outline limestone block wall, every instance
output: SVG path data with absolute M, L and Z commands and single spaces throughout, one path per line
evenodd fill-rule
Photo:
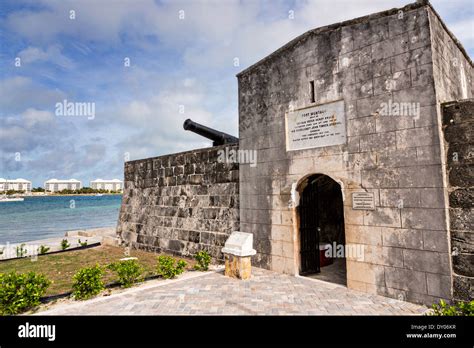
M 474 97 L 474 71 L 472 61 L 453 35 L 449 31 L 434 10 L 430 10 L 429 14 L 431 30 L 433 58 L 433 73 L 436 83 L 436 91 L 437 97 L 440 103 L 466 99 Z
M 447 154 L 446 158 L 448 183 L 450 226 L 453 273 L 453 287 L 455 299 L 468 301 L 474 299 L 474 99 L 443 104 L 443 119 L 444 137 L 446 142 Z
M 448 29 L 434 10 L 429 12 L 432 39 L 433 71 L 436 93 L 438 101 L 438 127 L 443 127 L 444 133 L 440 130 L 443 172 L 446 199 L 449 203 L 449 219 L 452 273 L 453 299 L 468 300 L 473 298 L 474 286 L 473 276 L 474 268 L 472 241 L 471 234 L 473 229 L 472 222 L 474 218 L 472 211 L 472 206 L 474 198 L 472 194 L 472 181 L 473 177 L 471 155 L 474 136 L 472 129 L 473 114 L 472 101 L 465 99 L 474 97 L 474 71 L 472 61 L 465 51 Z M 459 103 L 455 100 L 465 100 Z
M 183 255 L 192 255 L 201 250 L 206 250 L 216 259 L 223 260 L 221 249 L 231 232 L 239 229 L 239 203 L 238 164 L 219 161 L 219 151 L 228 147 L 229 151 L 238 149 L 238 145 L 225 145 L 217 147 L 207 148 L 175 154 L 126 162 L 124 191 L 117 229 L 117 233 L 123 242 L 137 248 L 159 252 L 167 252 Z
M 258 150 L 258 165 L 254 168 L 241 163 L 240 170 L 240 223 L 242 231 L 253 233 L 257 252 L 254 261 L 258 266 L 290 274 L 299 273 L 297 211 L 289 205 L 292 187 L 297 187 L 309 174 L 322 173 L 339 182 L 343 190 L 346 243 L 364 244 L 366 258 L 362 261 L 347 260 L 347 287 L 411 301 L 430 304 L 441 298 L 450 299 L 452 294 L 445 190 L 442 167 L 436 93 L 433 75 L 433 59 L 431 46 L 430 7 L 422 2 L 405 7 L 313 30 L 295 39 L 274 53 L 238 75 L 239 95 L 240 149 Z M 285 115 L 289 110 L 344 99 L 348 143 L 341 145 L 287 152 L 285 145 Z M 376 208 L 372 211 L 352 210 L 350 197 L 353 191 L 374 191 Z M 419 108 L 419 114 L 406 116 L 382 115 L 383 103 L 415 103 Z M 310 81 L 314 81 L 315 103 L 310 100 Z

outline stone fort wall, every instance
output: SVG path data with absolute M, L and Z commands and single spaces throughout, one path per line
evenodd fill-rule
M 143 249 L 189 255 L 203 249 L 209 251 L 214 258 L 222 260 L 221 249 L 230 233 L 235 230 L 253 233 L 257 254 L 252 261 L 258 266 L 290 274 L 299 274 L 298 211 L 293 199 L 303 180 L 312 174 L 327 174 L 341 185 L 344 202 L 345 242 L 364 245 L 364 260 L 347 260 L 347 284 L 350 288 L 415 302 L 430 304 L 440 299 L 461 298 L 472 289 L 472 274 L 469 219 L 472 208 L 467 201 L 460 198 L 452 175 L 460 165 L 450 162 L 450 152 L 460 140 L 443 131 L 441 102 L 474 97 L 472 63 L 431 7 L 422 1 L 405 7 L 313 30 L 299 37 L 238 75 L 240 150 L 257 152 L 257 164 L 218 163 L 216 151 L 227 148 L 222 146 L 134 161 L 125 163 L 125 188 L 117 231 L 124 243 Z M 286 152 L 285 116 L 287 112 L 338 100 L 343 100 L 347 140 L 346 144 Z M 362 191 L 374 193 L 375 210 L 354 210 L 350 198 L 353 192 Z M 406 116 L 384 115 L 381 110 L 389 103 L 416 103 L 418 114 Z M 451 254 L 452 245 L 462 251 L 460 256 Z M 471 162 L 464 162 L 463 173 L 469 173 Z M 470 124 L 463 124 L 462 129 L 469 130 Z
M 472 240 L 474 214 L 472 212 L 473 197 L 472 190 L 472 180 L 473 176 L 471 154 L 474 135 L 472 130 L 473 114 L 473 102 L 465 99 L 474 97 L 474 71 L 472 61 L 433 9 L 430 13 L 433 63 L 432 67 L 436 93 L 438 101 L 438 123 L 442 156 L 443 175 L 445 191 L 445 198 L 449 209 L 447 216 L 450 233 L 448 240 L 450 245 L 452 270 L 451 279 L 447 278 L 440 286 L 446 294 L 452 289 L 452 298 L 459 300 L 468 300 L 473 298 L 474 288 L 474 268 Z
M 474 99 L 443 104 L 443 119 L 444 137 L 446 142 L 447 152 L 446 156 L 449 200 L 450 232 L 450 238 L 452 251 L 453 281 L 453 297 L 458 300 L 471 301 L 474 297 Z
M 313 30 L 297 38 L 253 66 L 239 74 L 239 105 L 240 149 L 258 150 L 258 165 L 254 168 L 244 164 L 240 165 L 240 225 L 242 231 L 253 233 L 257 252 L 254 261 L 259 266 L 290 274 L 298 274 L 298 234 L 296 209 L 289 206 L 292 188 L 310 174 L 319 173 L 326 174 L 341 184 L 344 197 L 344 211 L 346 242 L 363 244 L 365 248 L 365 261 L 347 260 L 348 287 L 410 301 L 429 304 L 452 296 L 446 189 L 443 166 L 443 149 L 440 144 L 440 113 L 433 69 L 432 28 L 435 16 L 431 7 L 422 2 L 405 7 Z M 343 99 L 345 106 L 347 144 L 286 152 L 285 112 L 329 102 Z M 420 107 L 418 116 L 383 116 L 380 105 L 390 103 L 415 103 Z M 374 192 L 376 209 L 372 211 L 352 210 L 350 197 L 353 191 Z M 311 99 L 310 80 L 314 85 L 314 103 Z
M 216 147 L 200 149 L 192 151 L 133 161 L 125 162 L 125 174 L 124 191 L 117 229 L 118 235 L 124 244 L 140 249 L 184 255 L 192 255 L 201 250 L 207 250 L 215 259 L 222 260 L 221 249 L 231 232 L 239 229 L 239 204 L 238 163 L 223 163 L 219 161 L 219 150 L 238 150 L 238 145 L 225 145 Z

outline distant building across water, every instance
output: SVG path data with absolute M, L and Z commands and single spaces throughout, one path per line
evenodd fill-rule
M 90 183 L 90 188 L 95 189 L 99 190 L 100 189 L 112 191 L 122 191 L 123 189 L 123 181 L 116 179 L 109 180 L 99 179 L 95 179 L 97 180 L 92 180 Z
M 47 180 L 44 184 L 45 191 L 52 192 L 56 192 L 64 190 L 74 190 L 81 189 L 82 185 L 81 181 L 74 179 L 65 180 L 57 179 L 49 179 L 51 180 Z
M 0 192 L 5 192 L 10 190 L 27 192 L 27 193 L 31 192 L 32 184 L 32 182 L 21 178 L 9 180 L 2 178 L 0 178 Z

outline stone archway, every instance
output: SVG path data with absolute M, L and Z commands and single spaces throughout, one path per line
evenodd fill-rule
M 298 184 L 299 202 L 296 210 L 297 218 L 297 263 L 298 269 L 297 274 L 345 285 L 347 283 L 345 255 L 339 251 L 345 247 L 344 211 L 342 190 L 340 184 L 325 174 L 314 174 L 306 177 Z

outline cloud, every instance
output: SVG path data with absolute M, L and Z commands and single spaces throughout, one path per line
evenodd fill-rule
M 474 47 L 474 19 L 469 19 L 454 23 L 453 25 L 449 26 L 449 28 L 454 34 L 463 44 L 463 46 L 472 50 Z
M 65 93 L 57 88 L 52 89 L 34 81 L 30 77 L 16 76 L 0 80 L 0 114 L 17 113 L 24 111 L 27 108 L 50 109 L 54 107 L 55 103 L 65 98 Z
M 61 47 L 58 45 L 50 45 L 45 51 L 42 48 L 30 46 L 23 50 L 18 53 L 18 55 L 21 59 L 22 63 L 30 64 L 37 61 L 46 62 L 50 62 L 57 65 L 62 68 L 67 69 L 74 69 L 75 65 L 72 60 L 61 53 Z
M 129 152 L 133 158 L 154 156 L 159 153 L 164 154 L 168 151 L 190 150 L 197 145 L 209 144 L 209 142 L 194 134 L 184 131 L 182 124 L 186 118 L 191 118 L 195 121 L 212 127 L 215 120 L 212 113 L 203 107 L 208 97 L 205 87 L 191 78 L 185 78 L 168 86 L 161 91 L 146 98 L 132 101 L 121 105 L 117 105 L 114 109 L 119 111 L 113 114 L 114 126 L 125 127 L 130 130 L 118 144 L 121 153 Z
M 310 29 L 407 4 L 410 0 L 392 0 L 388 1 L 368 0 L 307 0 L 292 2 L 272 1 L 272 6 L 268 6 L 268 2 L 230 0 L 226 1 L 169 1 L 155 2 L 151 0 L 140 0 L 132 2 L 123 0 L 98 2 L 90 0 L 68 2 L 48 0 L 40 0 L 44 8 L 40 11 L 17 11 L 7 16 L 6 27 L 31 41 L 49 43 L 64 35 L 74 37 L 80 47 L 90 42 L 104 43 L 108 47 L 129 44 L 156 51 L 156 45 L 182 53 L 183 60 L 189 65 L 211 68 L 231 67 L 233 57 L 239 57 L 243 66 L 249 65 L 281 46 L 296 36 Z M 435 7 L 440 9 L 448 17 L 460 8 L 471 6 L 468 0 L 451 1 L 448 3 L 434 0 Z M 75 11 L 76 19 L 71 20 L 68 15 L 71 10 Z M 152 37 L 158 40 L 151 46 L 148 41 Z M 459 34 L 463 39 L 465 31 L 460 30 Z M 289 18 L 289 10 L 294 15 L 294 19 Z
M 44 128 L 44 131 L 51 126 L 53 122 L 53 116 L 50 112 L 46 111 L 36 110 L 32 108 L 28 108 L 22 115 L 23 121 L 27 129 L 40 128 Z
M 33 151 L 38 148 L 52 148 L 56 147 L 58 138 L 62 138 L 67 136 L 74 128 L 69 124 L 61 123 L 56 121 L 54 116 L 50 111 L 40 110 L 33 108 L 29 108 L 22 113 L 5 117 L 2 123 L 2 130 L 0 133 L 1 152 L 14 152 Z
M 41 6 L 42 10 L 25 10 L 13 12 L 6 19 L 6 26 L 11 30 L 32 41 L 40 43 L 51 43 L 60 35 L 65 35 L 74 36 L 85 40 L 118 42 L 120 38 L 119 35 L 125 24 L 123 20 L 128 16 L 132 18 L 135 11 L 136 4 L 128 1 L 108 1 L 99 2 L 90 0 L 76 1 L 71 1 L 39 0 L 36 5 Z M 142 6 L 148 4 L 152 5 L 153 1 L 138 1 Z M 74 11 L 75 18 L 71 19 L 71 11 Z
M 3 45 L 0 57 L 6 61 L 20 55 L 23 63 L 22 69 L 8 68 L 0 81 L 1 151 L 9 151 L 2 155 L 3 170 L 21 171 L 21 175 L 42 178 L 75 176 L 86 182 L 92 177 L 121 176 L 124 156 L 127 152 L 134 159 L 181 151 L 210 145 L 210 141 L 182 129 L 183 121 L 188 118 L 237 136 L 238 111 L 236 74 L 307 30 L 406 4 L 412 0 L 325 0 L 265 1 L 245 0 L 181 1 L 125 0 L 101 1 L 17 0 L 2 17 L 0 25 L 7 38 L 15 38 L 11 45 Z M 471 52 L 474 48 L 472 24 L 473 13 L 471 0 L 444 1 L 431 0 L 450 28 Z M 91 122 L 53 117 L 54 104 L 64 100 L 96 102 L 96 118 Z M 22 151 L 22 163 L 11 162 L 12 151 Z M 124 57 L 130 57 L 132 66 L 124 69 Z M 75 10 L 76 19 L 69 19 L 70 10 Z M 234 58 L 239 58 L 240 66 L 234 66 Z M 293 11 L 294 19 L 289 18 L 289 11 Z M 184 106 L 184 114 L 180 112 L 180 106 Z
M 16 172 L 24 170 L 25 166 L 23 161 L 21 161 L 21 156 L 20 156 L 18 161 L 18 157 L 17 154 L 11 153 L 4 153 L 0 151 L 0 176 L 3 178 L 11 179 L 12 178 L 10 174 L 8 173 Z
M 57 122 L 52 115 L 47 112 L 32 109 L 14 118 L 9 118 L 5 131 L 0 133 L 0 142 L 7 145 L 2 147 L 0 154 L 0 176 L 15 177 L 21 176 L 35 180 L 33 185 L 42 185 L 45 180 L 54 177 L 63 178 L 76 177 L 81 178 L 87 186 L 92 172 L 102 177 L 122 177 L 123 162 L 109 156 L 106 142 L 96 142 L 82 145 L 79 139 L 75 138 L 76 131 L 69 126 L 63 127 L 57 125 L 51 125 L 51 122 Z M 48 126 L 50 131 L 36 132 L 40 126 Z

